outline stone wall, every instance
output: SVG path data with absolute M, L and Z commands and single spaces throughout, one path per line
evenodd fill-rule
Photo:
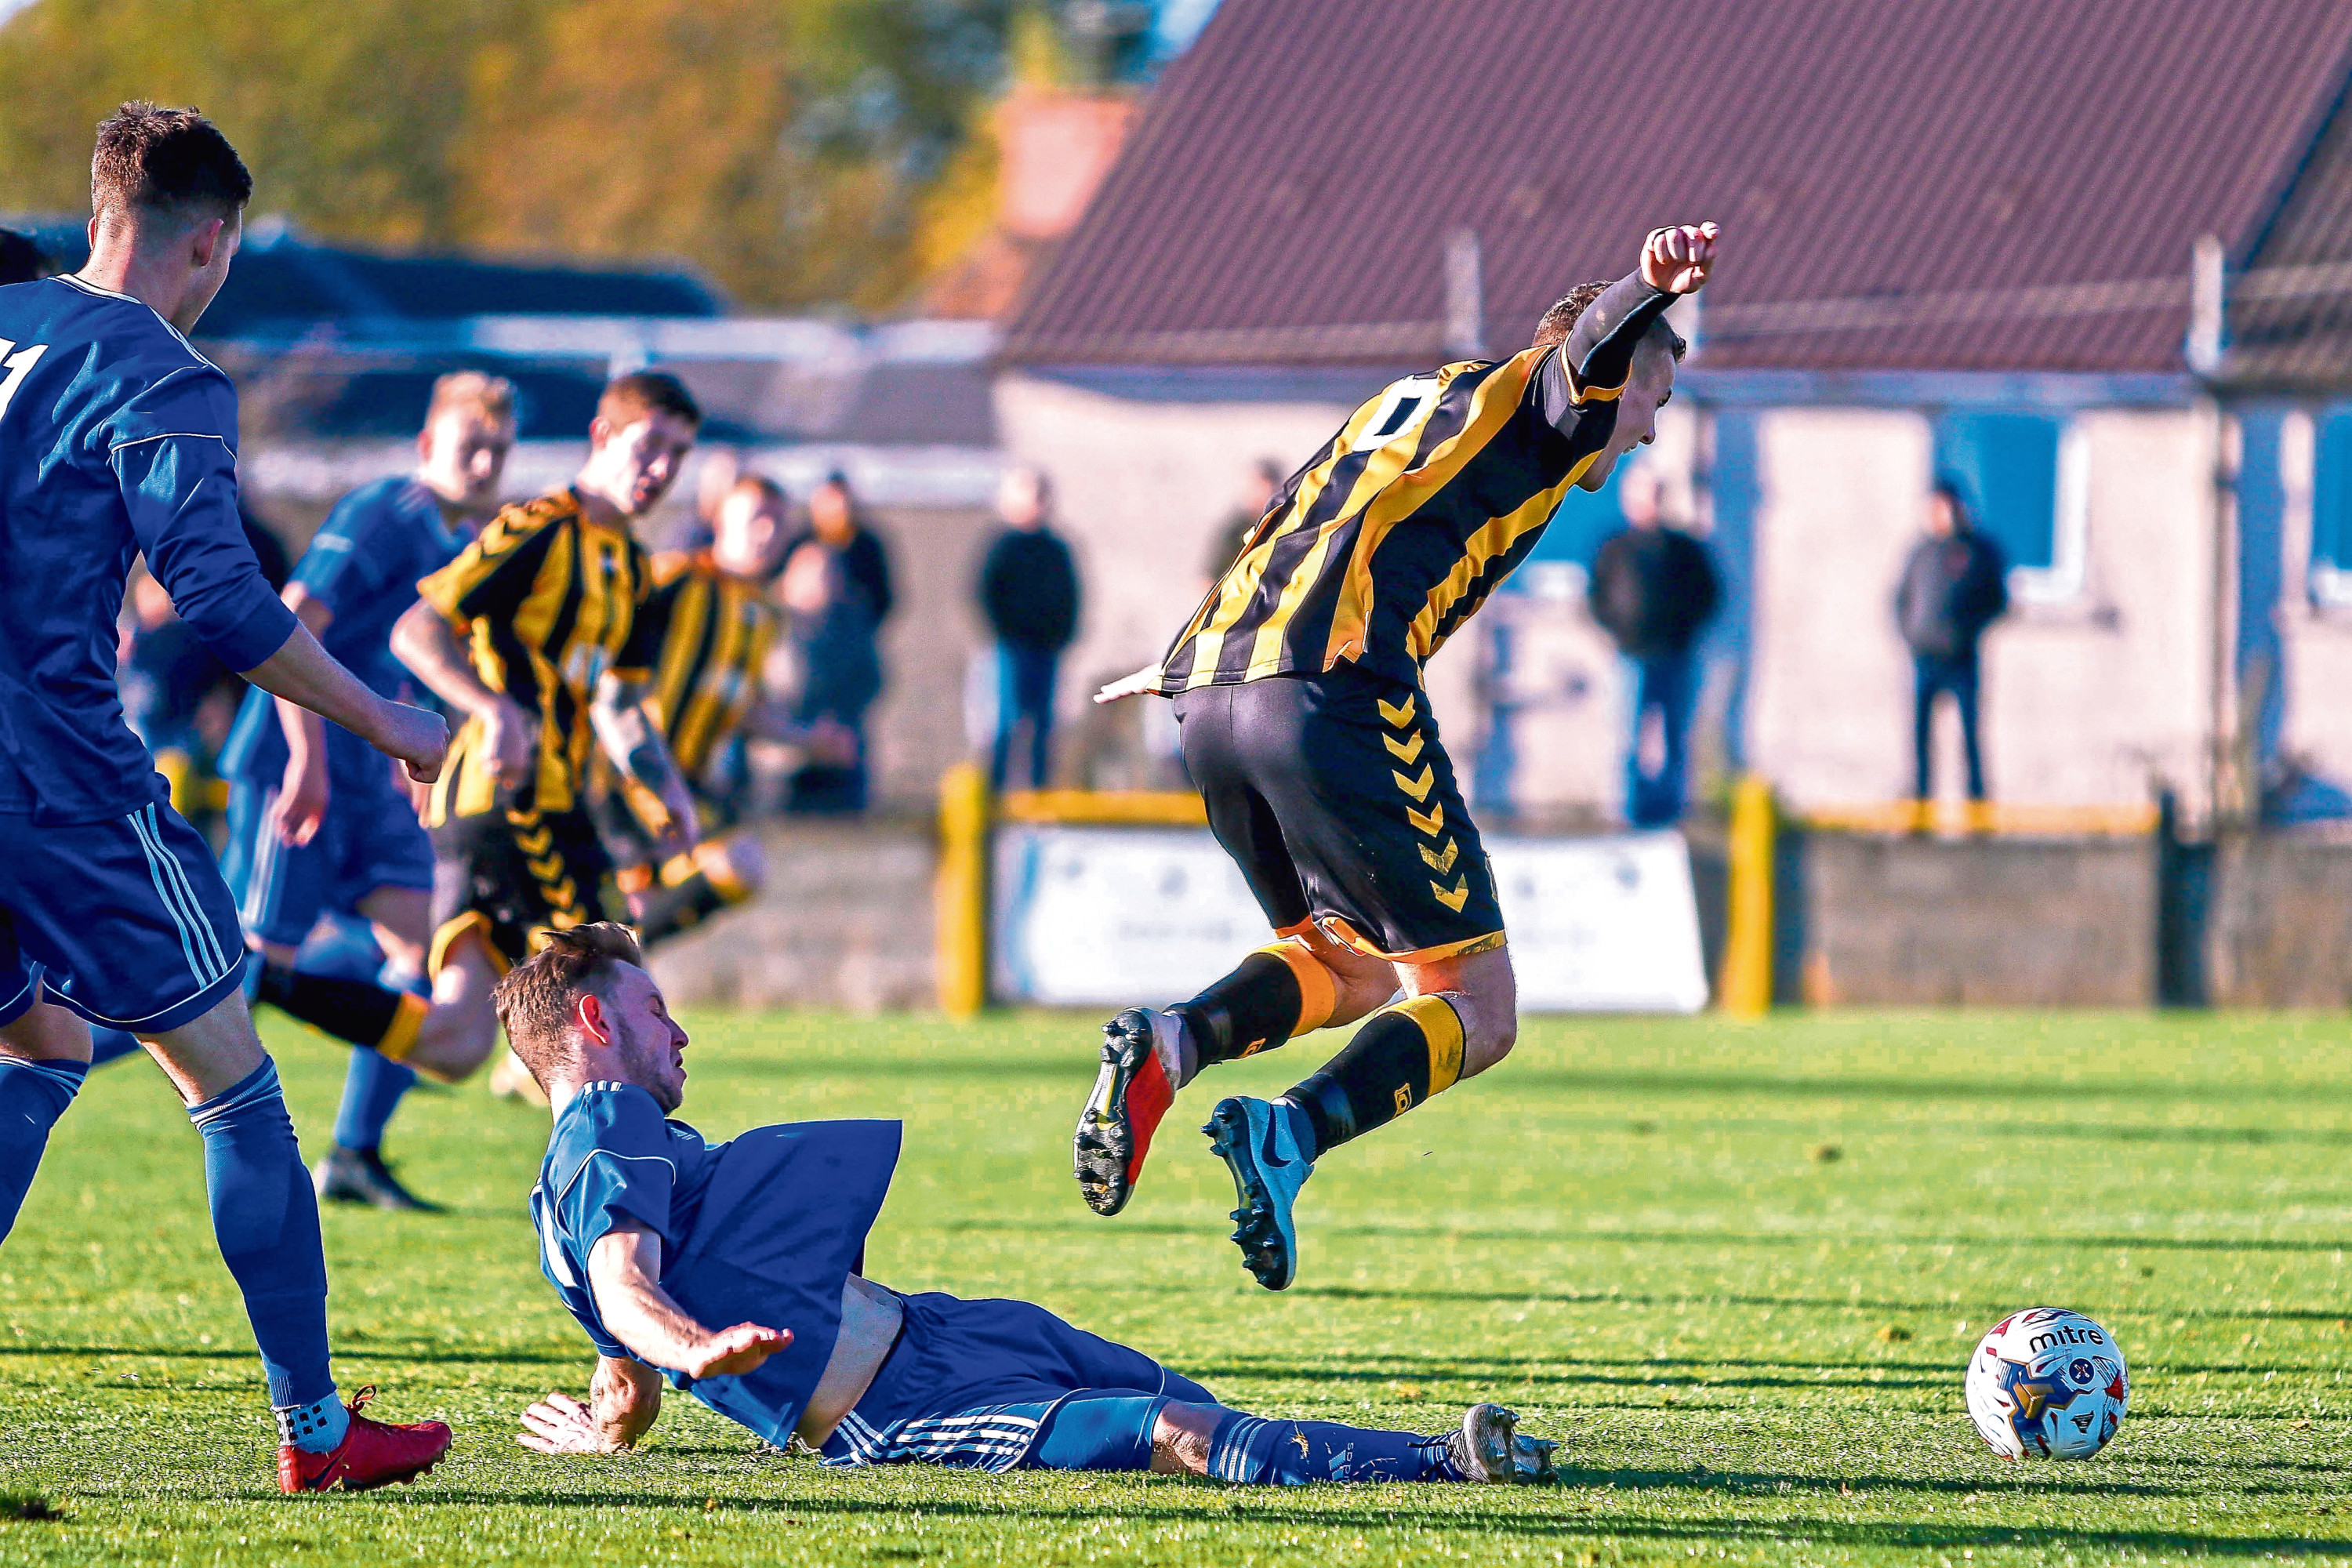
M 1794 956 L 1796 997 L 1815 1005 L 2084 1006 L 2143 1006 L 2156 1000 L 2157 858 L 2152 840 L 2135 838 L 2067 840 L 1985 839 L 1951 841 L 1822 832 L 1788 835 L 1782 841 L 1789 871 L 1781 885 L 1795 893 L 1780 911 L 1782 970 Z
M 768 859 L 768 888 L 760 899 L 665 943 L 654 955 L 652 969 L 672 999 L 687 1005 L 766 1007 L 794 1005 L 874 1011 L 932 1007 L 936 1003 L 933 879 L 937 857 L 936 830 L 928 819 L 871 819 L 853 824 L 793 821 L 769 826 L 761 835 Z

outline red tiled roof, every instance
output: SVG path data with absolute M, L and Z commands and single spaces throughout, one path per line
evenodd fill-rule
M 1024 363 L 1392 363 L 1442 355 L 1446 234 L 1466 226 L 1479 237 L 1489 347 L 1519 342 L 1543 308 L 1573 281 L 1627 269 L 1643 231 L 1661 222 L 1713 218 L 1725 226 L 1727 253 L 1706 297 L 1706 362 L 1717 366 L 2161 371 L 2180 369 L 2192 240 L 2212 232 L 2239 264 L 2268 232 L 2352 70 L 2352 6 L 2342 0 L 1226 0 L 1198 42 L 1169 72 L 1102 193 L 1030 289 L 1008 332 L 1007 357 Z M 2347 194 L 2336 193 L 2338 217 L 2315 243 L 2352 258 Z M 1831 300 L 1828 328 L 1770 306 Z M 2141 285 L 2115 295 L 2059 289 L 2116 279 Z

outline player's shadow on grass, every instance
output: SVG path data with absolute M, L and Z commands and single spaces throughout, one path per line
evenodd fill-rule
M 1520 1246 L 1632 1245 L 1636 1246 L 1814 1247 L 1826 1244 L 1877 1249 L 1894 1246 L 2026 1250 L 2040 1254 L 2060 1247 L 2159 1252 L 2322 1253 L 2352 1250 L 2352 1239 L 2176 1237 L 2127 1235 L 2067 1235 L 2044 1232 L 1974 1236 L 1944 1232 L 1855 1234 L 1813 1231 L 1760 1233 L 1691 1230 L 1485 1228 L 1436 1224 L 1339 1222 L 1318 1225 L 1317 1236 L 1407 1239 L 1438 1237 L 1458 1241 L 1491 1241 Z M 1082 1233 L 1092 1242 L 1129 1237 L 1199 1236 L 1202 1226 L 1184 1221 L 1121 1221 L 1115 1236 L 1092 1219 L 1012 1219 L 977 1216 L 941 1220 L 928 1227 L 945 1233 L 1014 1231 L 1028 1234 L 1049 1230 Z M 1313 1289 L 1293 1289 L 1291 1295 L 1311 1294 Z
M 2352 1102 L 2352 1086 L 2314 1083 L 2272 1088 L 2219 1079 L 2188 1086 L 2150 1081 L 2067 1083 L 2034 1079 L 2028 1085 L 2000 1076 L 1961 1079 L 1849 1076 L 1817 1078 L 1673 1071 L 1602 1072 L 1512 1067 L 1507 1069 L 1515 1092 L 1615 1092 L 1643 1100 L 1663 1093 L 1717 1095 L 1735 1098 L 1869 1099 L 1991 1102 L 2009 1100 L 2039 1105 L 2056 1100 L 2133 1100 L 2202 1105 L 2222 1102 L 2251 1104 Z
M 1335 1300 L 1440 1301 L 1583 1306 L 1622 1303 L 1652 1308 L 1705 1305 L 1854 1310 L 1875 1314 L 1948 1315 L 1954 1311 L 1984 1316 L 1988 1321 L 2014 1307 L 1978 1301 L 1908 1301 L 1861 1297 L 1815 1297 L 1696 1290 L 1685 1293 L 1577 1292 L 1321 1286 L 1295 1288 L 1287 1293 L 1294 1297 Z M 2204 1308 L 2115 1306 L 2102 1314 L 2113 1318 L 2157 1317 L 2220 1321 L 2344 1321 L 2347 1308 L 2230 1310 Z

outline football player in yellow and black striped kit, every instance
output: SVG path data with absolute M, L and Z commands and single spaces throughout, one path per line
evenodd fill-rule
M 647 699 L 664 630 L 649 557 L 629 529 L 666 494 L 691 449 L 701 418 L 693 398 L 674 376 L 647 371 L 617 378 L 604 390 L 590 429 L 590 455 L 571 487 L 501 510 L 456 560 L 417 584 L 421 599 L 394 624 L 393 650 L 441 699 L 467 717 L 425 813 L 435 847 L 433 1005 L 403 1059 L 446 1079 L 466 1077 L 488 1056 L 498 1032 L 489 993 L 497 979 L 534 948 L 536 932 L 603 920 L 607 859 L 586 805 L 589 763 L 598 748 L 657 805 L 666 854 L 691 851 L 698 833 L 693 806 Z
M 1074 1163 L 1084 1197 L 1099 1214 L 1115 1215 L 1129 1198 L 1154 1131 L 1175 1095 L 1202 1067 L 1269 1049 L 1314 1028 L 1367 1020 L 1336 1058 L 1278 1100 L 1224 1099 L 1205 1128 L 1237 1186 L 1235 1242 L 1262 1286 L 1285 1289 L 1297 1268 L 1292 1205 L 1316 1159 L 1503 1058 L 1516 1040 L 1516 992 L 1491 872 L 1422 689 L 1421 667 L 1532 548 L 1570 486 L 1600 489 L 1622 455 L 1649 440 L 1685 346 L 1662 318 L 1673 300 L 1705 284 L 1717 238 L 1707 224 L 1652 231 L 1632 275 L 1575 289 L 1545 314 L 1531 347 L 1504 361 L 1459 363 L 1396 382 L 1364 405 L 1279 493 L 1162 661 L 1101 692 L 1098 701 L 1148 691 L 1174 699 L 1184 758 L 1218 839 L 1242 869 L 1278 938 L 1188 1003 L 1125 1011 L 1106 1026 L 1101 1068 L 1077 1127 Z
M 765 875 L 759 840 L 748 832 L 709 837 L 708 831 L 728 816 L 723 804 L 700 791 L 714 763 L 739 732 L 803 748 L 828 760 L 855 760 L 856 734 L 831 721 L 799 724 L 783 703 L 764 694 L 762 669 L 782 619 L 766 591 L 783 546 L 787 498 L 780 486 L 765 476 L 746 473 L 730 486 L 717 509 L 714 541 L 706 552 L 655 557 L 653 609 L 667 628 L 651 684 L 650 700 L 677 767 L 691 787 L 706 836 L 688 855 L 661 856 L 660 804 L 602 757 L 594 766 L 590 803 L 643 944 L 650 945 L 758 892 Z

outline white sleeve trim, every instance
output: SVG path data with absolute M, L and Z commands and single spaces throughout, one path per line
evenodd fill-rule
M 208 439 L 218 441 L 226 447 L 227 444 L 226 438 L 216 434 L 202 432 L 169 432 L 118 443 L 109 448 L 110 456 L 127 447 L 163 440 L 180 438 Z

